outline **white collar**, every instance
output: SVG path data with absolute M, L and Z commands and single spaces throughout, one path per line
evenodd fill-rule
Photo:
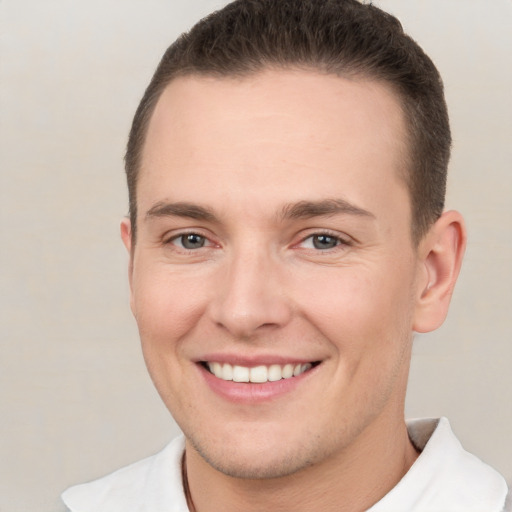
M 502 512 L 507 491 L 507 486 L 503 478 L 495 470 L 464 450 L 454 435 L 446 418 L 407 421 L 410 439 L 422 452 L 408 472 L 394 488 L 366 512 Z M 182 485 L 181 470 L 181 461 L 184 449 L 184 437 L 180 436 L 174 440 L 160 453 L 133 464 L 93 482 L 72 487 L 62 494 L 63 501 L 72 512 L 188 512 Z
M 161 452 L 118 470 L 104 477 L 94 481 L 69 488 L 61 495 L 66 506 L 73 512 L 189 512 L 182 487 L 181 462 L 185 447 L 184 435 L 180 435 L 168 444 Z
M 446 418 L 434 419 L 408 420 L 407 425 L 410 439 L 422 453 L 400 482 L 367 512 L 445 512 L 502 512 L 507 492 L 506 482 L 499 473 L 476 457 L 464 450 L 452 431 L 449 422 Z

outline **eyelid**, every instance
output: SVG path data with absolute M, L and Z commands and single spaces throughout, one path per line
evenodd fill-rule
M 325 236 L 337 239 L 339 243 L 334 247 L 330 249 L 318 250 L 320 249 L 312 249 L 315 251 L 321 252 L 325 252 L 332 251 L 337 249 L 341 246 L 342 247 L 352 246 L 354 244 L 354 240 L 349 236 L 343 233 L 338 232 L 328 229 L 312 229 L 308 230 L 306 234 L 302 234 L 299 241 L 293 245 L 298 246 L 302 244 L 307 240 L 313 237 L 318 236 Z
M 339 243 L 334 248 L 322 250 L 327 253 L 330 250 L 336 250 L 337 247 L 342 246 L 350 246 L 354 244 L 354 239 L 347 234 L 324 228 L 311 228 L 305 233 L 301 233 L 298 241 L 292 244 L 292 245 L 296 247 L 302 244 L 307 240 L 315 236 L 325 236 L 337 239 Z M 203 228 L 182 228 L 184 229 L 174 230 L 170 233 L 166 233 L 162 238 L 163 244 L 167 245 L 184 236 L 194 234 L 199 236 L 205 239 L 206 243 L 204 247 L 207 248 L 218 246 L 220 245 L 212 239 L 215 238 L 209 233 L 205 233 Z M 172 244 L 184 251 L 195 251 L 199 249 L 188 249 Z M 316 251 L 321 251 L 317 249 L 313 249 Z
M 180 230 L 175 230 L 171 233 L 167 233 L 162 237 L 162 241 L 164 245 L 173 245 L 178 248 L 185 251 L 193 251 L 199 249 L 188 249 L 173 244 L 174 241 L 184 236 L 191 235 L 198 235 L 206 240 L 206 245 L 201 248 L 208 247 L 206 248 L 217 246 L 219 245 L 211 239 L 214 238 L 210 235 L 205 233 L 203 229 L 199 228 L 184 228 Z

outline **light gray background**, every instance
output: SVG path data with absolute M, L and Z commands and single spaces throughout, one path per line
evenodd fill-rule
M 0 352 L 0 512 L 60 511 L 58 495 L 68 485 L 96 477 L 160 449 L 177 431 L 152 387 L 141 358 L 136 327 L 129 313 L 126 274 L 127 258 L 119 238 L 118 224 L 127 207 L 122 161 L 127 132 L 135 107 L 165 47 L 201 16 L 225 3 L 213 0 L 0 0 L 0 207 L 1 337 Z M 448 205 L 465 213 L 470 235 L 467 255 L 448 322 L 438 332 L 416 338 L 407 406 L 408 416 L 447 416 L 466 447 L 499 469 L 512 481 L 512 335 L 511 305 L 512 301 L 512 2 L 508 0 L 382 0 L 377 3 L 400 17 L 407 29 L 433 57 L 444 76 L 452 120 L 455 146 L 451 167 Z

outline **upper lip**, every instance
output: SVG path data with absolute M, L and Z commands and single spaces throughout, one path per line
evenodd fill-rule
M 317 362 L 321 361 L 321 358 L 307 358 L 292 356 L 265 354 L 246 356 L 248 355 L 234 354 L 210 353 L 196 359 L 196 363 L 203 362 L 217 362 L 222 364 L 227 363 L 233 365 L 248 367 L 254 367 L 263 365 L 268 366 L 274 364 L 282 365 L 289 364 L 303 364 Z

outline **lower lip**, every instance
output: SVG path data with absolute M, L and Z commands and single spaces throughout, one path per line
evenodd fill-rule
M 218 378 L 207 370 L 199 363 L 197 366 L 210 389 L 222 397 L 233 402 L 240 403 L 255 403 L 262 402 L 274 399 L 293 391 L 318 368 L 317 366 L 303 373 L 298 376 L 271 382 L 261 383 L 241 383 L 232 381 L 228 381 Z

